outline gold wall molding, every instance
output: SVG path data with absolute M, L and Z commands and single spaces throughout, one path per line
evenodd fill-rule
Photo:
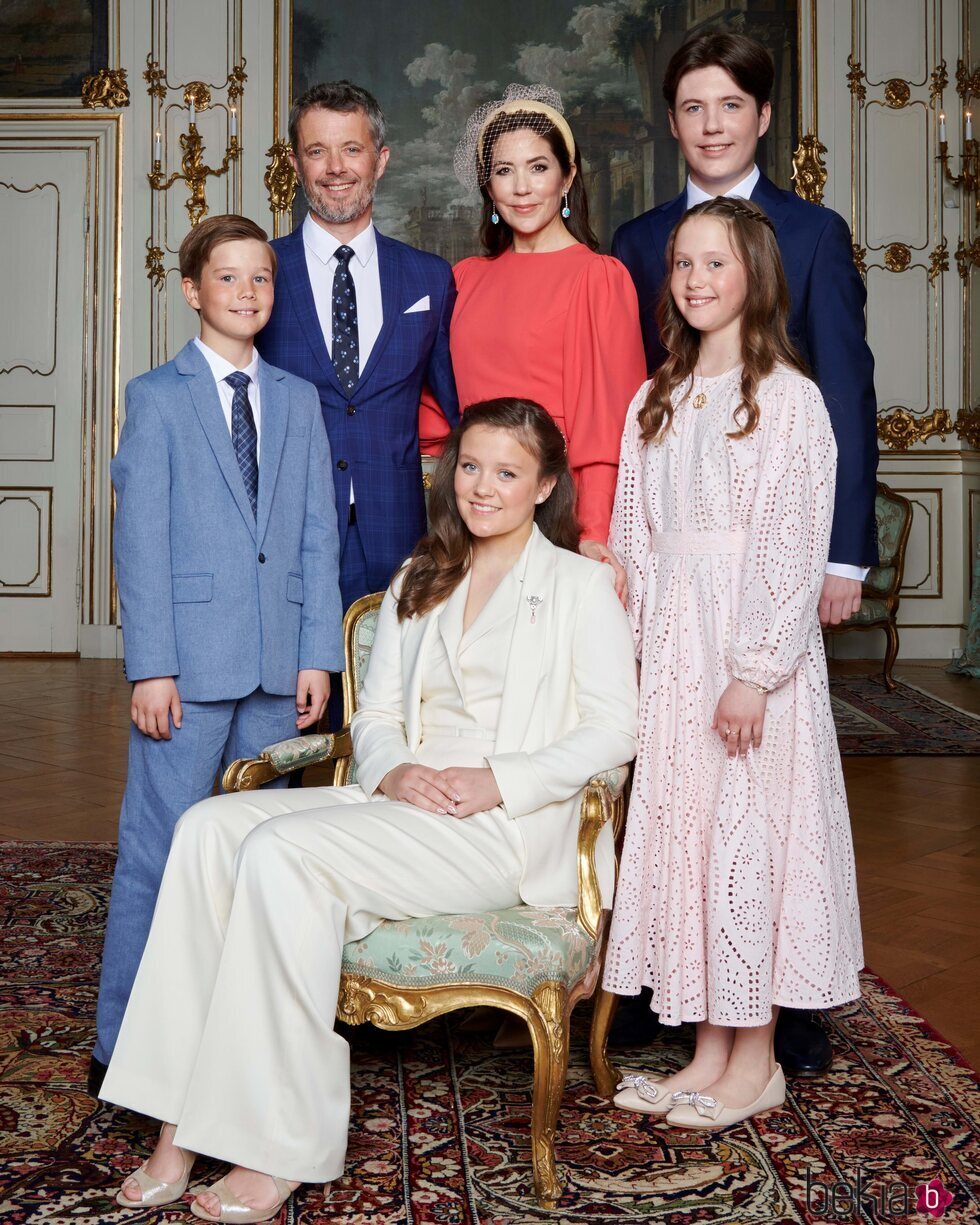
M 955 427 L 956 434 L 964 441 L 971 450 L 980 450 L 980 408 L 974 408 L 967 411 L 960 411 L 956 418 Z
M 894 242 L 885 249 L 883 260 L 885 267 L 892 273 L 904 272 L 909 266 L 911 262 L 911 250 L 907 244 L 900 242 Z
M 810 203 L 822 205 L 825 185 L 827 181 L 827 171 L 823 158 L 828 149 L 818 138 L 814 132 L 810 131 L 803 135 L 800 143 L 793 156 L 793 168 L 791 176 L 796 194 Z
M 854 264 L 862 278 L 866 277 L 867 273 L 866 254 L 866 248 L 852 241 L 852 256 Z
M 82 105 L 91 109 L 115 109 L 128 107 L 131 103 L 126 69 L 121 67 L 116 69 L 103 68 L 96 73 L 83 78 L 81 96 Z
M 165 271 L 163 263 L 163 249 L 153 244 L 152 238 L 147 238 L 146 243 L 147 254 L 145 260 L 145 267 L 147 276 L 154 288 L 159 289 L 165 280 Z
M 849 70 L 847 77 L 850 93 L 862 103 L 865 101 L 867 93 L 865 72 L 859 60 L 852 53 L 847 56 L 847 63 Z
M 930 99 L 934 104 L 948 85 L 948 77 L 946 61 L 943 58 L 931 74 Z
M 264 176 L 264 183 L 267 188 L 270 208 L 275 213 L 289 212 L 292 207 L 298 183 L 290 158 L 291 147 L 287 139 L 279 139 L 266 151 L 270 160 Z
M 907 105 L 911 96 L 911 89 L 908 82 L 901 78 L 892 78 L 886 82 L 884 89 L 884 96 L 886 104 L 893 109 L 901 109 Z
M 961 239 L 954 254 L 959 274 L 963 282 L 968 279 L 971 267 L 980 265 L 980 237 L 973 239 L 971 243 L 967 244 L 965 239 Z
M 948 271 L 949 267 L 948 242 L 944 237 L 942 242 L 931 251 L 929 269 L 927 275 L 928 280 L 932 285 L 941 273 Z
M 939 436 L 943 441 L 954 431 L 949 411 L 945 409 L 937 409 L 928 415 L 914 415 L 904 408 L 898 408 L 887 414 L 879 415 L 877 422 L 878 438 L 891 450 L 905 452 L 915 443 L 922 442 L 930 437 Z

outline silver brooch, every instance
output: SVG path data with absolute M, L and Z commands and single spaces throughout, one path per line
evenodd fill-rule
M 535 624 L 536 620 L 536 613 L 539 606 L 543 603 L 544 597 L 537 595 L 528 595 L 526 599 L 531 609 L 531 624 Z

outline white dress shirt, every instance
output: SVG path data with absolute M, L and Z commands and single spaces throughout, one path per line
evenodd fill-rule
M 332 356 L 332 303 L 334 275 L 337 267 L 336 250 L 346 244 L 355 252 L 349 266 L 356 294 L 359 353 L 359 372 L 363 373 L 383 323 L 383 313 L 375 229 L 371 224 L 345 244 L 335 237 L 308 214 L 303 222 L 303 237 L 306 262 L 318 318 L 328 352 Z
M 746 177 L 723 194 L 728 197 L 749 199 L 761 176 L 761 172 L 757 165 L 753 165 L 752 169 Z M 827 574 L 860 581 L 865 579 L 869 568 L 842 563 L 828 562 L 826 568 Z M 705 191 L 696 185 L 688 175 L 686 190 L 687 209 L 716 197 L 712 194 Z
M 197 337 L 195 343 L 207 361 L 215 380 L 224 417 L 230 434 L 232 430 L 232 407 L 234 388 L 225 381 L 226 376 L 239 369 L 213 350 Z M 247 374 L 251 381 L 247 389 L 256 429 L 256 455 L 258 460 L 260 456 L 261 422 L 260 394 L 258 376 L 258 364 L 259 360 L 257 351 L 253 348 L 251 358 L 247 366 L 240 368 L 242 373 Z

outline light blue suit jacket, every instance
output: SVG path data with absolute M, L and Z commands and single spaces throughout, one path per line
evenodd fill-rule
M 257 515 L 252 514 L 210 366 L 193 341 L 167 363 L 131 381 L 126 388 L 126 419 L 111 470 L 117 501 L 114 529 L 114 561 L 121 606 L 127 679 L 174 676 L 182 700 L 213 701 L 244 697 L 260 686 L 270 694 L 294 694 L 299 668 L 344 669 L 338 579 L 338 538 L 329 447 L 316 390 L 310 384 L 259 360 L 261 427 Z

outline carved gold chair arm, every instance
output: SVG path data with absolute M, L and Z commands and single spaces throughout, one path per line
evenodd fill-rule
M 348 757 L 353 752 L 349 727 L 337 733 L 295 737 L 275 743 L 262 750 L 257 758 L 236 760 L 229 765 L 222 776 L 222 787 L 226 792 L 253 790 L 267 782 L 305 767 Z
M 595 939 L 598 935 L 603 906 L 595 864 L 595 847 L 602 829 L 609 820 L 613 821 L 614 837 L 618 839 L 624 821 L 624 793 L 630 767 L 625 765 L 592 777 L 583 794 L 578 835 L 578 880 L 579 890 L 578 923 Z

